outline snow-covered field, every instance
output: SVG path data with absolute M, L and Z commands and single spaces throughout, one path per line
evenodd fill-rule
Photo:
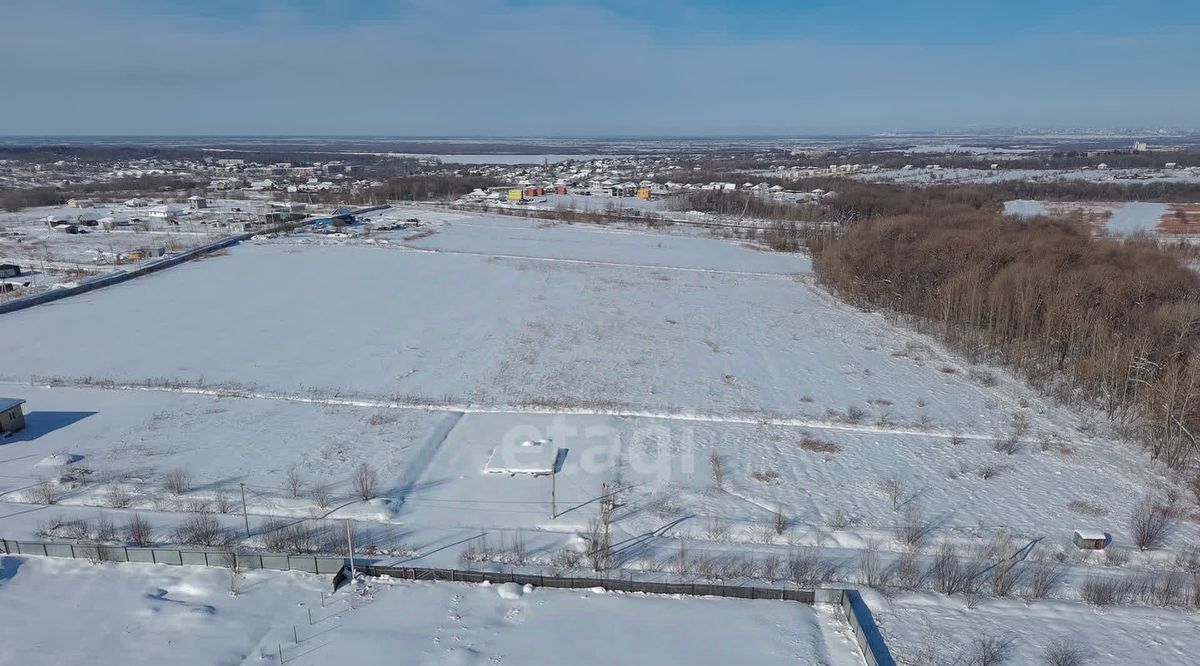
M 704 238 L 413 209 L 423 228 L 361 234 L 301 234 L 244 244 L 218 256 L 109 288 L 0 317 L 0 336 L 20 349 L 0 366 L 0 394 L 27 399 L 28 429 L 0 443 L 0 536 L 29 538 L 53 518 L 94 518 L 102 511 L 119 524 L 135 509 L 150 517 L 160 541 L 171 541 L 171 521 L 245 487 L 255 547 L 271 517 L 356 518 L 382 558 L 444 567 L 507 542 L 504 564 L 547 571 L 573 567 L 561 554 L 589 550 L 582 537 L 613 489 L 615 564 L 661 573 L 684 544 L 695 554 L 721 559 L 755 557 L 760 569 L 727 569 L 725 577 L 767 576 L 766 559 L 805 545 L 826 554 L 851 578 L 864 547 L 900 553 L 902 525 L 918 509 L 930 542 L 947 540 L 965 548 L 993 542 L 1003 532 L 1015 548 L 1034 542 L 1084 571 L 1101 563 L 1070 554 L 1072 529 L 1107 530 L 1121 550 L 1130 550 L 1128 515 L 1140 497 L 1166 498 L 1171 484 L 1137 448 L 1109 437 L 1099 418 L 1062 409 L 998 369 L 963 364 L 931 340 L 838 302 L 815 285 L 807 259 Z M 488 473 L 488 462 L 498 446 L 543 438 L 566 452 L 556 478 Z M 1130 556 L 1129 568 L 1170 561 L 1200 534 L 1194 522 L 1174 519 L 1163 548 Z M 350 472 L 364 461 L 379 473 L 379 498 L 357 502 Z M 190 491 L 166 493 L 162 476 L 176 467 L 192 472 Z M 61 488 L 55 507 L 37 507 L 42 478 Z M 232 533 L 240 529 L 240 498 L 220 523 Z M 283 488 L 292 469 L 305 487 L 295 498 Z M 324 484 L 335 499 L 318 503 L 312 490 Z M 114 485 L 130 498 L 124 507 L 110 501 Z
M 399 664 L 563 664 L 605 666 L 616 663 L 671 664 L 763 664 L 796 663 L 838 666 L 863 663 L 847 626 L 832 607 L 812 607 L 792 602 L 669 597 L 649 595 L 543 589 L 524 590 L 512 584 L 486 585 L 396 583 L 379 587 L 372 602 L 342 616 L 336 640 L 313 657 L 313 664 L 376 663 L 380 654 L 402 655 Z
M 1044 661 L 1048 646 L 1065 642 L 1074 647 L 1083 660 L 1075 663 L 1102 664 L 1149 664 L 1162 665 L 1191 664 L 1200 650 L 1200 627 L 1198 615 L 1168 609 L 1139 607 L 1096 607 L 1061 601 L 984 600 L 972 609 L 965 600 L 932 593 L 908 593 L 887 597 L 873 593 L 868 597 L 876 620 L 901 664 L 944 664 L 981 663 L 969 659 L 978 653 L 978 640 L 992 638 L 1005 645 L 1006 664 L 1056 663 Z
M 328 593 L 328 580 L 305 574 L 254 571 L 245 573 L 237 597 L 230 593 L 230 572 L 215 568 L 122 564 L 93 565 L 81 560 L 0 556 L 0 638 L 5 646 L 0 652 L 0 664 L 120 664 L 124 665 L 273 663 L 263 656 L 276 657 L 277 643 L 269 638 L 291 634 L 293 623 L 307 623 L 307 605 L 321 610 L 321 593 Z
M 329 597 L 328 579 L 306 574 L 265 571 L 244 571 L 232 595 L 230 571 L 214 568 L 127 564 L 90 564 L 84 561 L 0 556 L 0 664 L 67 663 L 176 664 L 258 664 L 283 662 L 309 664 L 604 664 L 627 662 L 634 654 L 638 664 L 774 664 L 785 662 L 849 666 L 863 663 L 846 624 L 831 607 L 812 607 L 792 602 L 689 598 L 481 585 L 376 581 L 368 586 L 349 586 Z

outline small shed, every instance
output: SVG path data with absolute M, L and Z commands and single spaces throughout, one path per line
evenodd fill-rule
M 17 277 L 21 275 L 21 271 L 19 266 L 14 264 L 0 264 L 0 278 L 6 278 Z
M 6 398 L 0 397 L 0 434 L 12 433 L 20 430 L 25 427 L 25 421 L 22 409 L 25 400 L 12 398 Z
M 187 199 L 190 210 L 198 210 L 207 208 L 207 200 L 205 197 L 194 195 Z
M 1075 530 L 1073 536 L 1073 543 L 1081 550 L 1102 550 L 1108 545 L 1109 539 L 1108 535 L 1104 531 L 1090 530 Z

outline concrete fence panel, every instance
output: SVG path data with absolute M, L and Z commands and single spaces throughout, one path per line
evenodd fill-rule
M 33 544 L 21 543 L 21 553 L 27 553 L 36 554 L 39 549 L 45 555 L 55 557 L 77 557 L 74 547 L 70 544 Z
M 260 556 L 260 566 L 265 569 L 282 570 L 288 570 L 291 568 L 290 563 L 290 558 L 285 555 L 267 555 L 265 554 Z
M 319 557 L 316 560 L 316 573 L 321 574 L 337 574 L 345 564 L 345 558 Z
M 204 551 L 178 551 L 180 555 L 181 564 L 186 565 L 190 565 L 209 566 L 208 553 Z
M 157 563 L 155 549 L 149 548 L 126 548 L 128 561 L 138 563 Z
M 183 564 L 182 554 L 179 550 L 156 549 L 151 549 L 156 563 L 179 566 Z

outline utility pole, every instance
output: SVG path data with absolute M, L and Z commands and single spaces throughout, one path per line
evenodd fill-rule
M 354 561 L 354 553 L 350 523 L 350 519 L 346 519 L 346 530 L 347 536 L 349 557 L 351 572 L 351 579 L 352 581 L 356 579 L 356 573 Z
M 556 503 L 556 481 L 557 471 L 556 466 L 551 473 L 551 493 L 552 515 L 552 520 L 557 518 Z
M 241 495 L 243 506 L 243 512 L 246 534 L 248 539 L 250 536 L 250 530 L 248 520 L 248 513 L 245 494 L 245 484 L 240 482 Z

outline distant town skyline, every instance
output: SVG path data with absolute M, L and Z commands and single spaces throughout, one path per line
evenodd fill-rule
M 1180 0 L 957 3 L 931 0 L 898 3 L 867 0 L 739 3 L 732 0 L 595 1 L 485 0 L 190 2 L 183 0 L 7 0 L 0 8 L 0 21 L 10 28 L 0 45 L 8 102 L 0 108 L 0 135 L 187 135 L 567 136 L 706 136 L 848 134 L 1008 127 L 1077 128 L 1200 127 L 1200 92 L 1193 65 L 1200 60 L 1200 6 Z

